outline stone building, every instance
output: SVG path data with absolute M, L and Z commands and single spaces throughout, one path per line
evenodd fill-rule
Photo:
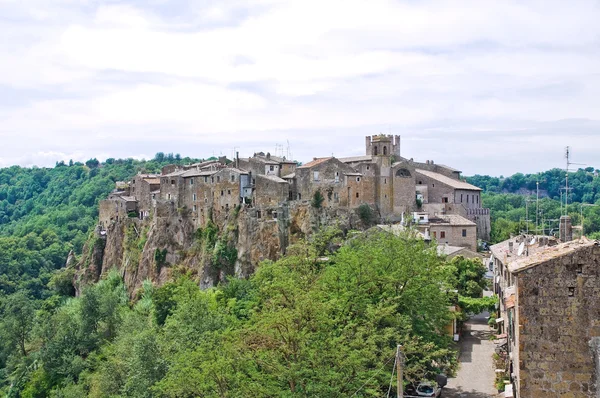
M 327 207 L 337 206 L 344 207 L 356 207 L 363 203 L 373 203 L 374 198 L 373 179 L 369 177 L 365 178 L 353 168 L 339 160 L 333 157 L 327 158 L 316 158 L 312 161 L 296 169 L 295 176 L 297 189 L 296 196 L 297 200 L 312 200 L 316 193 L 320 192 L 324 199 L 322 206 Z
M 131 195 L 141 219 L 151 216 L 159 204 L 165 204 L 181 212 L 189 213 L 197 226 L 203 226 L 211 217 L 224 218 L 235 206 L 253 207 L 256 214 L 266 214 L 289 202 L 310 203 L 316 192 L 320 192 L 324 199 L 322 207 L 356 208 L 362 204 L 370 205 L 382 219 L 389 222 L 400 221 L 404 215 L 419 210 L 427 212 L 431 218 L 439 221 L 430 228 L 440 241 L 476 250 L 475 235 L 471 231 L 475 222 L 479 237 L 489 237 L 489 212 L 480 205 L 480 189 L 460 180 L 460 171 L 429 161 L 421 163 L 400 156 L 400 136 L 376 135 L 365 137 L 365 155 L 338 159 L 333 157 L 317 158 L 299 167 L 296 162 L 261 152 L 247 158 L 236 157 L 233 162 L 223 157 L 186 166 L 174 165 L 165 166 L 159 175 L 139 174 L 118 191 L 122 197 Z M 114 206 L 103 204 L 101 208 L 101 219 L 110 221 Z
M 156 198 L 156 194 L 160 192 L 160 175 L 156 174 L 137 174 L 131 181 L 129 186 L 130 194 L 137 202 L 137 209 L 139 213 L 139 217 L 142 219 L 149 216 L 153 207 L 153 202 Z
M 510 376 L 514 397 L 598 397 L 598 377 L 600 370 L 600 287 L 600 243 L 583 238 L 577 241 L 559 242 L 553 238 L 545 237 L 519 236 L 491 247 L 494 272 L 494 291 L 499 297 L 499 317 L 497 321 L 502 345 L 507 351 L 509 361 L 507 372 Z

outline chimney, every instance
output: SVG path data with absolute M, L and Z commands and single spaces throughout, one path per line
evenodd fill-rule
M 239 151 L 236 151 L 236 168 L 239 168 Z
M 508 245 L 509 249 L 509 250 L 512 254 L 514 245 L 513 241 L 509 241 Z
M 561 242 L 567 242 L 572 240 L 573 239 L 572 230 L 572 225 L 570 216 L 561 216 L 560 219 L 559 233 L 559 237 Z

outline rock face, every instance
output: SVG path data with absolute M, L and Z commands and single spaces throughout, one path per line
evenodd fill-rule
M 246 277 L 253 273 L 262 260 L 277 260 L 289 245 L 309 236 L 320 228 L 326 226 L 335 226 L 345 232 L 351 229 L 362 229 L 367 226 L 363 225 L 355 210 L 332 208 L 315 209 L 306 203 L 296 203 L 279 207 L 276 213 L 259 215 L 251 208 L 239 208 L 198 230 L 185 210 L 172 208 L 159 209 L 154 217 L 143 220 L 136 218 L 125 218 L 113 223 L 105 230 L 96 229 L 94 237 L 85 244 L 81 261 L 76 265 L 75 287 L 78 295 L 84 285 L 97 281 L 110 270 L 115 269 L 120 272 L 132 297 L 141 286 L 144 280 L 148 279 L 160 285 L 181 273 L 191 273 L 197 280 L 200 287 L 207 288 L 214 286 L 230 275 Z

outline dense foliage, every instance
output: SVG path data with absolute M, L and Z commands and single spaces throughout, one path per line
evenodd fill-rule
M 470 282 L 469 278 L 481 276 L 468 260 L 447 262 L 422 241 L 408 235 L 398 237 L 385 233 L 361 235 L 350 240 L 335 254 L 323 257 L 327 250 L 321 242 L 335 235 L 325 230 L 326 237 L 315 236 L 314 243 L 303 242 L 289 248 L 287 256 L 276 262 L 264 262 L 249 280 L 233 279 L 218 288 L 203 291 L 186 275 L 158 288 L 147 282 L 135 304 L 130 304 L 120 276 L 114 271 L 103 281 L 87 288 L 79 298 L 68 297 L 57 287 L 46 300 L 33 300 L 24 293 L 13 294 L 2 303 L 0 329 L 3 374 L 1 392 L 10 397 L 79 397 L 314 396 L 383 396 L 388 388 L 396 345 L 402 343 L 406 358 L 405 376 L 410 382 L 430 378 L 441 371 L 452 372 L 456 362 L 450 339 L 442 332 L 454 316 L 448 309 L 455 291 L 475 293 L 482 281 Z
M 97 220 L 98 212 L 98 202 L 103 199 L 114 189 L 116 181 L 127 180 L 139 172 L 158 172 L 164 165 L 175 162 L 192 162 L 190 158 L 182 159 L 177 155 L 159 153 L 152 161 L 141 161 L 130 159 L 109 159 L 103 164 L 92 158 L 84 164 L 58 162 L 55 168 L 24 168 L 16 166 L 0 169 L 0 294 L 10 294 L 17 291 L 25 291 L 37 298 L 45 297 L 45 288 L 53 271 L 63 266 L 70 250 L 78 255 Z
M 523 232 L 552 234 L 556 234 L 558 230 L 558 223 L 564 204 L 564 193 L 566 172 L 559 169 L 554 169 L 538 174 L 525 174 L 518 173 L 512 176 L 504 178 L 477 175 L 467 178 L 467 182 L 483 188 L 482 205 L 491 209 L 492 226 L 491 235 L 491 241 L 495 243 L 509 238 L 511 234 L 518 234 Z M 600 176 L 595 168 L 590 167 L 569 173 L 569 201 L 568 212 L 572 219 L 573 225 L 580 225 L 583 220 L 584 234 L 593 238 L 600 238 Z M 539 209 L 535 209 L 539 182 Z

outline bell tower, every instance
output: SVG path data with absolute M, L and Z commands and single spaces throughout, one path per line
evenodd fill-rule
M 400 155 L 400 135 L 389 135 L 379 134 L 381 135 L 366 136 L 366 155 L 377 156 L 394 156 L 399 159 Z

